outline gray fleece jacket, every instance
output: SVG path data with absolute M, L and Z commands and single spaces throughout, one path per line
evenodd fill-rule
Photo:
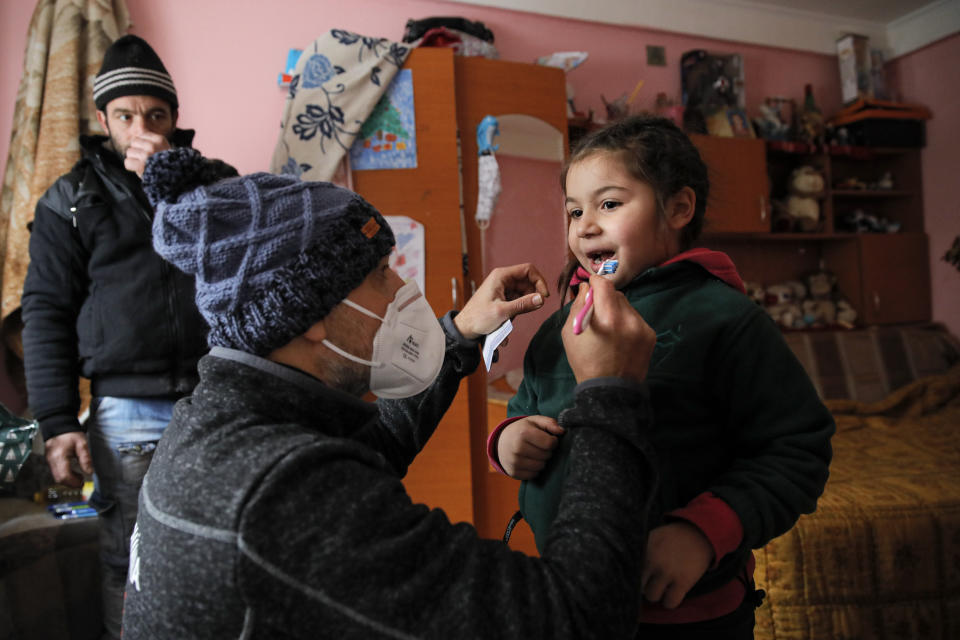
M 123 622 L 123 639 L 396 638 L 631 638 L 638 617 L 639 579 L 653 467 L 643 435 L 649 427 L 646 387 L 617 379 L 589 381 L 577 389 L 576 404 L 559 418 L 573 444 L 558 517 L 540 559 L 512 551 L 500 541 L 480 539 L 469 523 L 451 524 L 442 510 L 411 502 L 400 480 L 407 467 L 426 442 L 457 391 L 461 378 L 475 369 L 479 359 L 477 347 L 452 332 L 446 317 L 447 349 L 441 374 L 432 387 L 414 398 L 371 404 L 341 393 L 296 370 L 240 352 L 215 347 L 199 364 L 201 381 L 192 396 L 179 402 L 144 482 L 132 551 Z

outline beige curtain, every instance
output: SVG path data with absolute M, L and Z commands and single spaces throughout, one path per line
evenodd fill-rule
M 30 21 L 23 71 L 17 95 L 11 139 L 0 200 L 0 262 L 2 266 L 2 286 L 0 290 L 0 313 L 4 343 L 21 359 L 19 310 L 21 292 L 29 260 L 27 224 L 32 220 L 37 200 L 58 177 L 67 172 L 80 157 L 78 136 L 99 129 L 92 99 L 93 79 L 100 66 L 106 48 L 129 28 L 130 22 L 125 0 L 39 0 Z

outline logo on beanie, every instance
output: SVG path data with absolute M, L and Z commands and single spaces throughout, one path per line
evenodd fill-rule
M 364 224 L 364 225 L 361 229 L 362 234 L 369 239 L 373 237 L 379 231 L 381 227 L 379 223 L 372 217 Z

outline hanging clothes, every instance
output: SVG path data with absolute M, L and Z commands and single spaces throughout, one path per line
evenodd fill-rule
M 502 189 L 500 170 L 495 154 L 499 147 L 492 142 L 499 133 L 499 123 L 495 116 L 486 115 L 477 126 L 476 134 L 478 150 L 478 194 L 475 221 L 480 230 L 481 248 L 481 272 L 486 275 L 486 230 L 488 229 Z
M 478 202 L 475 217 L 478 227 L 482 229 L 488 228 L 500 194 L 502 189 L 500 170 L 495 154 L 491 151 L 481 152 L 478 158 Z
M 5 342 L 19 344 L 19 317 L 20 297 L 29 261 L 29 229 L 37 201 L 48 188 L 80 159 L 79 135 L 100 132 L 90 89 L 107 47 L 127 30 L 131 23 L 125 0 L 39 0 L 30 21 L 23 72 L 17 94 L 11 139 L 0 201 L 0 258 L 3 268 L 0 314 Z M 11 347 L 17 355 L 22 356 L 16 347 Z
M 331 181 L 364 123 L 415 45 L 400 44 L 381 38 L 368 37 L 338 29 L 334 29 L 322 35 L 303 51 L 295 68 L 281 122 L 281 132 L 270 163 L 270 172 L 298 175 L 305 180 Z
M 496 117 L 487 114 L 477 126 L 476 135 L 478 150 L 478 201 L 475 216 L 476 223 L 480 229 L 484 230 L 488 227 L 502 189 L 499 166 L 494 153 L 499 149 L 499 145 L 492 144 L 495 137 L 499 135 L 499 123 Z

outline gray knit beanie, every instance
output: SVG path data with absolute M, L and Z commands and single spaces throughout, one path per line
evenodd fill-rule
M 176 90 L 171 77 L 157 54 L 145 40 L 133 35 L 126 35 L 113 42 L 105 52 L 101 67 L 94 81 L 93 96 L 96 108 L 101 111 L 105 111 L 106 105 L 115 98 L 134 95 L 150 95 L 167 101 L 174 112 L 178 110 L 178 100 Z
M 158 254 L 186 273 L 196 275 L 196 304 L 210 326 L 208 344 L 236 349 L 263 356 L 307 331 L 364 280 L 394 245 L 394 234 L 378 211 L 355 193 L 326 182 L 305 182 L 291 176 L 260 173 L 208 183 L 219 174 L 195 149 L 181 148 L 153 154 L 147 163 L 143 177 L 143 187 L 156 211 L 153 227 L 153 243 Z

